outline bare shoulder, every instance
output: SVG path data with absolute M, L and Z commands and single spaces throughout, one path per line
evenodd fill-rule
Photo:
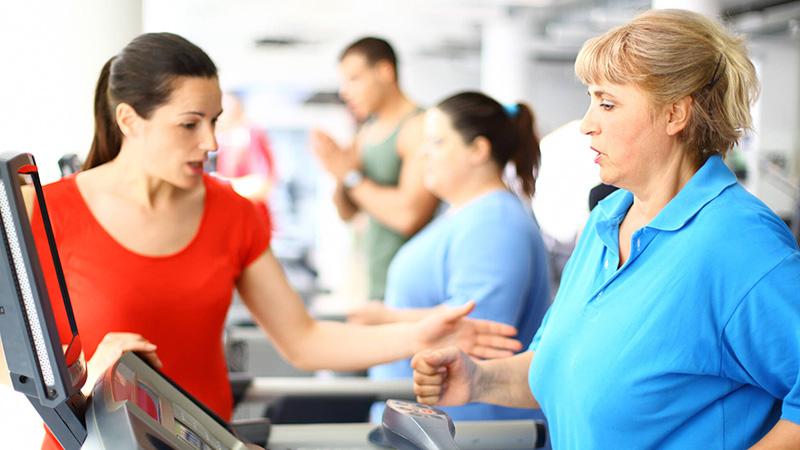
M 398 152 L 401 158 L 414 156 L 420 149 L 424 136 L 424 111 L 421 111 L 405 121 L 398 135 Z

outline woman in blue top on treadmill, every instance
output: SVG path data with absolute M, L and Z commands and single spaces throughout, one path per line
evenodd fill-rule
M 560 289 L 528 351 L 508 358 L 476 362 L 454 348 L 417 354 L 413 360 L 416 393 L 422 402 L 449 405 L 478 401 L 521 407 L 541 407 L 549 423 L 553 449 L 605 449 L 636 448 L 683 449 L 800 448 L 800 252 L 788 228 L 773 212 L 741 186 L 722 159 L 751 125 L 750 106 L 757 93 L 756 73 L 741 39 L 732 36 L 713 20 L 684 10 L 652 10 L 586 43 L 576 59 L 576 74 L 587 85 L 591 102 L 581 128 L 588 135 L 603 182 L 621 188 L 595 207 L 562 277 Z
M 372 324 L 420 319 L 437 308 L 461 305 L 471 300 L 477 301 L 472 317 L 503 322 L 517 327 L 519 340 L 527 346 L 539 325 L 549 303 L 549 281 L 546 255 L 539 229 L 528 206 L 533 193 L 540 154 L 531 111 L 524 103 L 505 107 L 482 93 L 464 92 L 446 99 L 425 114 L 426 187 L 450 206 L 446 212 L 416 235 L 400 249 L 389 267 L 385 303 L 375 303 L 354 315 L 360 320 Z M 536 417 L 531 410 L 480 404 L 445 408 L 454 420 L 518 419 Z M 412 378 L 408 358 L 371 368 L 369 374 L 374 379 Z M 516 195 L 503 180 L 504 169 L 509 162 L 513 163 L 517 173 L 511 184 L 519 188 L 522 199 Z M 382 404 L 373 408 L 372 421 L 380 421 L 382 408 Z

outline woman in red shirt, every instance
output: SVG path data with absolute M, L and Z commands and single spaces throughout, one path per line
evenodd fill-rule
M 252 203 L 233 192 L 229 185 L 203 174 L 203 162 L 217 147 L 213 128 L 222 110 L 216 66 L 201 49 L 175 34 L 155 33 L 139 36 L 104 65 L 95 91 L 95 137 L 83 172 L 45 187 L 45 199 L 50 206 L 52 222 L 88 365 L 87 392 L 100 374 L 126 350 L 141 352 L 184 388 L 226 420 L 232 416 L 232 401 L 222 344 L 223 322 L 235 287 L 256 320 L 288 361 L 302 369 L 354 370 L 406 357 L 423 348 L 456 342 L 478 357 L 511 355 L 520 345 L 507 337 L 516 331 L 505 325 L 462 319 L 472 310 L 470 306 L 448 310 L 421 321 L 378 326 L 364 326 L 312 320 L 298 295 L 292 290 L 269 247 L 269 236 Z M 59 448 L 49 435 L 44 448 Z M 38 211 L 33 210 L 33 221 L 42 221 Z

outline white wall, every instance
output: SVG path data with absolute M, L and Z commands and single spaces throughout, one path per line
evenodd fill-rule
M 791 216 L 798 192 L 796 188 L 800 183 L 800 38 L 765 39 L 761 38 L 751 43 L 752 57 L 756 63 L 761 86 L 761 95 L 754 109 L 756 119 L 753 143 L 745 154 L 748 161 L 749 178 L 747 185 L 752 191 L 777 213 L 783 216 Z M 764 160 L 781 160 L 786 163 L 776 172 L 765 170 Z
M 0 10 L 0 40 L 2 52 L 3 68 L 0 72 L 3 106 L 0 110 L 0 122 L 4 131 L 0 151 L 30 152 L 36 155 L 44 180 L 55 180 L 58 176 L 57 159 L 65 153 L 86 154 L 91 143 L 93 126 L 93 95 L 96 78 L 104 62 L 141 31 L 141 0 L 73 0 L 69 2 L 54 0 L 27 2 L 4 2 Z

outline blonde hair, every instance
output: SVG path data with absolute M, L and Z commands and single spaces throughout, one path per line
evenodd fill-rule
M 597 84 L 601 82 L 616 84 L 632 83 L 649 94 L 656 106 L 663 106 L 688 96 L 693 98 L 691 117 L 686 127 L 679 136 L 688 151 L 694 152 L 698 162 L 702 163 L 715 152 L 724 156 L 752 126 L 750 106 L 758 95 L 758 83 L 754 67 L 749 58 L 742 38 L 731 35 L 718 23 L 697 13 L 681 10 L 651 10 L 640 15 L 627 24 L 615 28 L 600 36 L 587 41 L 579 53 L 575 65 L 576 76 L 585 84 Z

